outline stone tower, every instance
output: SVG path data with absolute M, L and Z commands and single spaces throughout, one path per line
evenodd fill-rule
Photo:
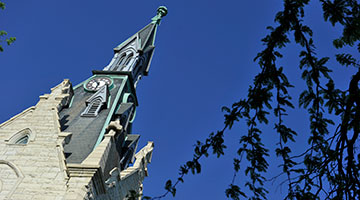
M 147 174 L 147 165 L 151 160 L 154 143 L 150 142 L 136 153 L 139 136 L 131 133 L 132 123 L 135 117 L 138 103 L 136 95 L 136 87 L 141 77 L 147 75 L 153 54 L 156 31 L 162 17 L 167 14 L 167 8 L 159 7 L 156 15 L 149 24 L 114 49 L 114 56 L 110 63 L 103 70 L 93 71 L 93 76 L 74 87 L 68 79 L 51 89 L 51 93 L 40 96 L 39 102 L 34 106 L 27 109 L 0 125 L 0 199 L 22 200 L 45 199 L 53 200 L 74 199 L 125 199 L 129 193 L 142 195 L 142 181 Z

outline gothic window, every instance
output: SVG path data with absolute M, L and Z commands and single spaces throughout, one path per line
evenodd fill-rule
M 125 55 L 127 54 L 123 53 L 120 58 L 118 62 L 117 62 L 114 70 L 122 69 L 120 68 L 122 67 L 125 57 L 127 56 Z
M 22 137 L 15 142 L 15 144 L 27 144 L 29 139 L 29 137 L 30 136 L 26 135 Z
M 32 134 L 31 130 L 27 128 L 27 129 L 22 130 L 18 132 L 12 136 L 7 140 L 5 141 L 9 144 L 17 144 L 24 145 L 30 143 L 28 142 L 34 139 L 34 135 Z
M 127 58 L 124 65 L 127 66 L 130 62 L 133 56 L 133 55 L 134 54 L 130 53 Z
M 126 55 L 124 53 L 119 60 L 118 65 L 121 65 L 124 60 Z

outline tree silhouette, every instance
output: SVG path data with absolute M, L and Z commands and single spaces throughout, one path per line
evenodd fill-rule
M 360 199 L 360 183 L 359 179 L 360 155 L 358 148 L 359 144 L 360 120 L 360 93 L 359 89 L 360 71 L 360 65 L 358 61 L 353 55 L 345 53 L 337 54 L 336 59 L 342 66 L 349 66 L 359 69 L 352 77 L 346 90 L 341 90 L 337 88 L 334 81 L 331 77 L 331 69 L 326 66 L 329 57 L 317 57 L 316 50 L 312 37 L 312 29 L 303 23 L 304 9 L 310 0 L 284 0 L 283 10 L 277 13 L 275 17 L 276 27 L 266 27 L 271 32 L 261 40 L 266 48 L 253 59 L 258 62 L 261 70 L 255 77 L 253 83 L 249 86 L 247 97 L 235 103 L 230 107 L 223 107 L 225 119 L 223 129 L 210 134 L 205 141 L 196 143 L 193 158 L 180 167 L 179 178 L 175 181 L 168 180 L 165 185 L 166 192 L 162 195 L 157 197 L 142 197 L 146 199 L 161 199 L 170 193 L 175 197 L 176 191 L 176 186 L 183 181 L 183 177 L 189 173 L 196 174 L 201 172 L 200 158 L 214 154 L 219 157 L 224 155 L 224 135 L 237 121 L 245 120 L 249 129 L 240 139 L 240 144 L 237 152 L 238 156 L 234 160 L 234 177 L 225 193 L 227 197 L 237 200 L 241 198 L 254 199 L 266 199 L 267 191 L 263 183 L 268 180 L 264 177 L 269 165 L 268 160 L 269 151 L 262 141 L 263 134 L 258 124 L 269 124 L 268 118 L 273 115 L 277 120 L 274 126 L 279 138 L 279 141 L 274 153 L 282 159 L 282 175 L 286 175 L 288 190 L 285 199 L 320 199 L 320 195 L 323 199 Z M 289 142 L 294 142 L 297 133 L 285 124 L 284 118 L 287 114 L 287 109 L 294 108 L 288 89 L 294 87 L 288 80 L 287 75 L 283 73 L 283 68 L 278 66 L 277 60 L 283 56 L 280 51 L 290 43 L 289 35 L 293 35 L 295 42 L 301 46 L 299 67 L 302 71 L 301 77 L 305 81 L 307 88 L 299 95 L 299 105 L 308 111 L 310 118 L 310 135 L 308 139 L 308 147 L 305 152 L 299 155 L 293 155 Z M 339 38 L 333 41 L 333 46 L 340 50 L 346 47 L 356 48 L 360 53 L 360 21 L 359 2 L 355 0 L 321 0 L 324 20 L 342 28 L 343 32 Z M 235 184 L 235 177 L 244 163 L 250 163 L 242 172 L 250 179 L 241 186 Z M 328 126 L 336 126 L 334 133 L 328 130 Z M 337 124 L 326 116 L 336 119 Z M 243 192 L 245 186 L 249 192 Z

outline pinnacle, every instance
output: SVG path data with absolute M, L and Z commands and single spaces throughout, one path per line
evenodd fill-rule
M 166 16 L 168 12 L 167 8 L 164 6 L 160 6 L 157 10 L 157 15 L 160 15 L 162 17 Z

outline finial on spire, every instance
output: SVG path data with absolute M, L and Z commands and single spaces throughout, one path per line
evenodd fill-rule
M 152 23 L 160 24 L 160 22 L 162 18 L 162 17 L 166 16 L 168 12 L 166 7 L 164 6 L 160 6 L 157 10 L 157 14 L 156 16 L 152 18 Z

